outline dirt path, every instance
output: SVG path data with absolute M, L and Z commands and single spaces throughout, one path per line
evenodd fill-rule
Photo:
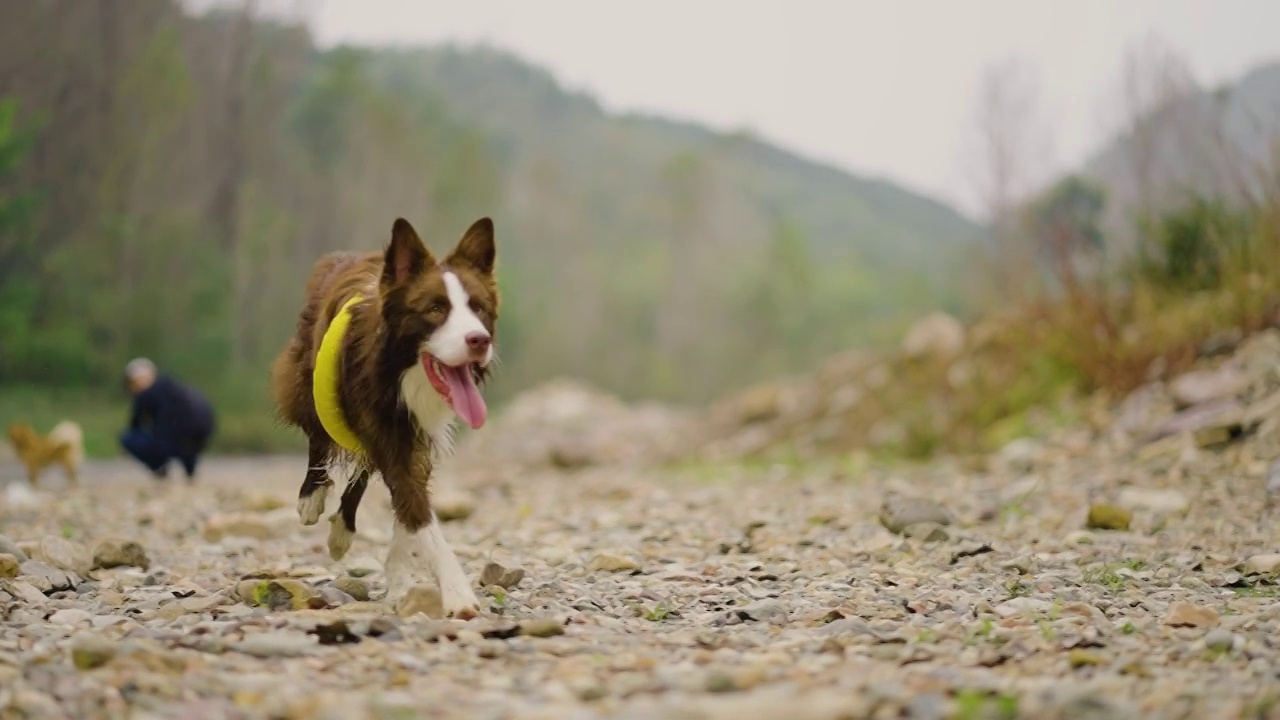
M 125 463 L 94 464 L 82 489 L 7 494 L 0 502 L 3 535 L 37 558 L 0 586 L 0 717 L 361 718 L 1199 718 L 1280 717 L 1280 609 L 1273 577 L 1243 564 L 1278 551 L 1276 522 L 1265 517 L 1258 469 L 1233 456 L 1201 453 L 1158 478 L 1131 484 L 1129 531 L 1083 530 L 1090 501 L 1113 496 L 1134 466 L 1084 453 L 1043 449 L 1029 468 L 975 475 L 944 466 L 909 476 L 877 471 L 852 477 L 825 469 L 757 471 L 708 468 L 678 474 L 620 468 L 521 474 L 497 466 L 445 467 L 436 493 L 443 508 L 459 516 L 444 529 L 474 581 L 489 561 L 524 573 L 514 587 L 481 592 L 491 611 L 468 623 L 399 616 L 379 602 L 389 518 L 385 490 L 371 485 L 354 547 L 343 563 L 330 562 L 325 549 L 327 524 L 301 528 L 291 505 L 304 464 L 301 458 L 219 459 L 206 464 L 201 483 L 156 485 Z M 88 570 L 100 542 L 132 540 L 144 548 L 148 567 Z M 887 531 L 877 514 L 890 493 L 897 514 L 940 515 L 900 536 Z M 120 543 L 103 549 L 139 562 Z

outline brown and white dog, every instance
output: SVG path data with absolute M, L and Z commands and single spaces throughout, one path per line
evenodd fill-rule
M 488 410 L 479 392 L 495 354 L 494 341 L 499 299 L 494 273 L 496 255 L 493 222 L 486 217 L 474 222 L 444 261 L 438 263 L 409 222 L 401 218 L 393 223 L 390 243 L 382 253 L 331 253 L 318 260 L 309 279 L 296 333 L 272 366 L 272 389 L 282 420 L 303 430 L 309 440 L 309 465 L 299 493 L 298 513 L 304 525 L 317 523 L 332 484 L 328 468 L 339 462 L 355 467 L 330 522 L 329 552 L 335 560 L 347 553 L 355 530 L 356 512 L 371 473 L 380 473 L 390 493 L 395 522 L 385 566 L 388 601 L 395 603 L 412 586 L 418 557 L 438 582 L 446 614 L 467 619 L 478 613 L 478 603 L 470 582 L 445 539 L 431 506 L 428 487 L 434 460 L 450 446 L 451 423 L 455 414 L 475 429 L 483 425 Z
M 28 480 L 33 488 L 38 486 L 39 477 L 46 468 L 53 465 L 61 465 L 71 486 L 77 485 L 80 468 L 84 461 L 83 434 L 79 425 L 69 419 L 56 424 L 47 436 L 42 435 L 27 423 L 16 423 L 7 428 L 10 442 L 27 471 Z

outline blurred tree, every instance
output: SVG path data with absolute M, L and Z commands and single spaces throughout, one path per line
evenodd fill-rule
M 20 188 L 15 181 L 17 173 L 31 147 L 31 135 L 18 126 L 18 102 L 12 98 L 0 99 L 0 377 L 26 376 L 40 361 L 37 353 L 33 353 L 34 319 L 39 298 L 38 256 L 32 241 L 31 222 L 35 199 L 31 193 Z
M 980 83 L 974 127 L 973 168 L 975 183 L 989 229 L 986 251 L 967 261 L 979 267 L 970 277 L 981 278 L 971 290 L 979 305 L 986 307 L 1003 307 L 1012 298 L 1023 297 L 1032 291 L 1030 283 L 1034 262 L 1034 244 L 1027 241 L 1020 215 L 1020 208 L 1047 174 L 1051 147 L 1051 134 L 1044 118 L 1037 77 L 1029 66 L 1014 59 L 1007 59 L 990 65 L 985 71 Z
M 1030 221 L 1041 255 L 1048 260 L 1056 279 L 1070 292 L 1074 292 L 1079 284 L 1077 261 L 1081 258 L 1101 251 L 1104 245 L 1100 224 L 1105 205 L 1105 190 L 1097 183 L 1078 175 L 1070 175 L 1057 182 L 1029 207 Z
M 1166 213 L 1149 225 L 1152 241 L 1144 246 L 1140 267 L 1146 278 L 1167 287 L 1200 290 L 1219 287 L 1228 263 L 1237 255 L 1248 254 L 1245 245 L 1252 237 L 1248 214 L 1231 208 L 1222 200 L 1195 198 L 1179 209 Z

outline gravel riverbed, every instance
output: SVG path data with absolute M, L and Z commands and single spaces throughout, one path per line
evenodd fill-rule
M 122 462 L 90 464 L 83 486 L 67 490 L 53 471 L 39 491 L 11 482 L 0 502 L 0 717 L 55 718 L 960 718 L 1280 718 L 1280 601 L 1277 597 L 1280 539 L 1266 492 L 1268 466 L 1247 442 L 1206 451 L 1185 434 L 1134 450 L 1068 434 L 1051 443 L 1021 443 L 977 468 L 945 463 L 897 471 L 842 464 L 740 468 L 705 464 L 676 471 L 613 464 L 572 471 L 505 467 L 499 462 L 451 462 L 442 467 L 434 486 L 444 528 L 488 610 L 470 622 L 442 620 L 428 580 L 400 608 L 383 605 L 382 559 L 390 534 L 387 494 L 376 479 L 361 510 L 356 544 L 340 563 L 326 554 L 327 524 L 301 527 L 293 509 L 303 458 L 211 459 L 196 484 L 153 482 Z

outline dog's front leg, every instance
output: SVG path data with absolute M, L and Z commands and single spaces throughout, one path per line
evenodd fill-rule
M 446 615 L 464 619 L 475 617 L 478 613 L 479 604 L 469 581 L 454 552 L 444 536 L 438 520 L 432 511 L 429 523 L 419 533 L 428 566 L 438 582 L 441 594 L 443 607 Z
M 329 476 L 328 466 L 332 453 L 333 444 L 325 438 L 313 437 L 309 439 L 308 468 L 299 492 L 297 511 L 303 525 L 315 525 L 324 511 L 328 494 L 334 482 Z
M 416 472 L 384 474 L 391 495 L 395 524 L 385 567 L 388 587 L 386 601 L 396 604 L 414 583 L 414 572 L 423 561 L 438 583 L 445 615 L 461 619 L 469 619 L 478 616 L 479 603 L 467 577 L 441 530 L 437 519 L 431 509 L 426 488 L 427 468 L 421 468 Z

